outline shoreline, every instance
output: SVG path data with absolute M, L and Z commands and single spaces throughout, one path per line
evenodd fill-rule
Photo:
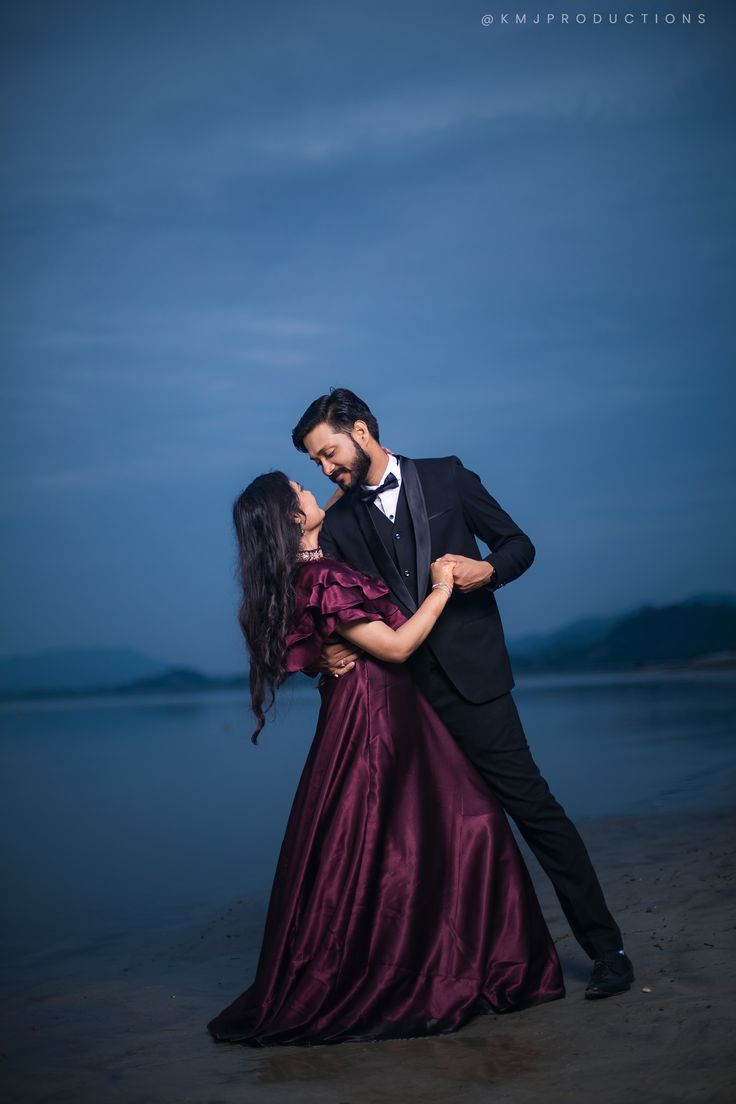
M 0 713 L 85 709 L 166 704 L 200 704 L 204 701 L 230 701 L 234 698 L 247 700 L 247 683 L 240 685 L 216 685 L 198 688 L 190 687 L 128 691 L 117 688 L 62 692 L 52 691 L 13 695 L 0 695 Z M 576 669 L 553 671 L 541 670 L 515 672 L 514 693 L 539 690 L 654 682 L 687 681 L 728 683 L 736 682 L 736 667 L 692 666 L 657 666 L 633 668 L 589 670 Z M 281 691 L 283 695 L 304 692 L 309 695 L 317 686 L 305 676 L 301 681 L 285 685 Z
M 636 979 L 629 993 L 595 1003 L 582 998 L 591 965 L 570 934 L 551 886 L 523 844 L 522 848 L 564 967 L 566 998 L 506 1016 L 481 1016 L 453 1035 L 340 1046 L 256 1048 L 217 1045 L 205 1032 L 206 1021 L 247 986 L 254 970 L 262 920 L 249 902 L 226 901 L 195 923 L 186 920 L 141 941 L 136 948 L 106 943 L 78 974 L 71 960 L 51 976 L 12 986 L 4 1001 L 7 1022 L 2 1063 L 5 1099 L 20 1104 L 96 1103 L 179 1104 L 281 1103 L 402 1104 L 408 1096 L 421 1104 L 441 1104 L 460 1097 L 469 1104 L 486 1103 L 491 1089 L 495 1104 L 557 1104 L 593 1092 L 598 1104 L 617 1104 L 627 1093 L 649 1102 L 726 1102 L 736 1092 L 736 1058 L 731 1057 L 734 1028 L 736 904 L 736 805 L 703 812 L 604 817 L 577 821 L 635 966 Z

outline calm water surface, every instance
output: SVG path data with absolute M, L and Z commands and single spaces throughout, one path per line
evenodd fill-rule
M 257 748 L 250 743 L 250 720 L 244 695 L 235 693 L 147 698 L 90 699 L 4 706 L 0 711 L 3 793 L 2 868 L 4 895 L 2 956 L 20 963 L 26 955 L 71 953 L 204 916 L 234 897 L 263 900 L 269 889 L 291 802 L 314 731 L 319 702 L 316 687 L 304 681 L 282 691 L 276 720 L 268 725 Z M 556 797 L 574 819 L 706 808 L 733 802 L 736 773 L 736 676 L 718 674 L 520 679 L 514 693 L 532 750 Z

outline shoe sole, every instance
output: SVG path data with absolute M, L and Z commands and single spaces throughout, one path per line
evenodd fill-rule
M 586 999 L 604 999 L 630 990 L 634 979 L 633 979 L 621 988 L 608 992 L 603 991 L 589 990 L 587 988 L 584 995 Z

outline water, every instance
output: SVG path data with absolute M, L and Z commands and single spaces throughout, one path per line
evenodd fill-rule
M 244 695 L 235 693 L 148 698 L 106 698 L 7 705 L 0 709 L 3 790 L 2 863 L 4 893 L 2 956 L 20 962 L 26 955 L 79 953 L 207 915 L 234 897 L 262 904 L 269 889 L 291 801 L 316 724 L 318 690 L 304 680 L 282 692 L 276 721 L 268 725 L 257 748 L 250 743 L 251 724 Z M 736 769 L 736 677 L 732 674 L 520 678 L 515 696 L 532 750 L 553 791 L 573 819 L 707 808 L 733 802 Z

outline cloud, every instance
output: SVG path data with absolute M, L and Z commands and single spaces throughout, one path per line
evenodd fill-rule
M 175 216 L 174 208 L 161 212 L 161 201 L 172 196 L 210 197 L 228 181 L 266 178 L 286 172 L 332 168 L 344 161 L 390 157 L 409 161 L 421 146 L 439 150 L 466 130 L 548 122 L 638 124 L 682 105 L 702 78 L 703 59 L 694 51 L 672 44 L 666 70 L 651 65 L 651 50 L 637 41 L 608 38 L 606 51 L 563 48 L 556 54 L 547 53 L 538 72 L 513 62 L 522 43 L 517 39 L 504 50 L 489 51 L 484 61 L 470 49 L 467 62 L 419 73 L 410 85 L 399 71 L 379 91 L 375 85 L 331 96 L 328 81 L 315 74 L 309 98 L 272 95 L 266 73 L 242 79 L 241 95 L 225 97 L 214 71 L 211 90 L 204 87 L 196 100 L 183 86 L 170 93 L 163 82 L 153 93 L 145 79 L 146 100 L 133 91 L 126 102 L 108 87 L 117 123 L 105 127 L 105 97 L 87 113 L 85 130 L 65 137 L 30 120 L 37 141 L 30 143 L 17 139 L 18 129 L 6 132 L 7 159 L 2 174 L 5 218 L 28 218 L 45 207 L 66 208 L 71 225 L 144 218 L 148 202 L 156 204 L 159 218 Z M 190 125 L 172 125 L 172 118 L 190 110 Z M 74 156 L 66 147 L 73 138 Z
M 13 346 L 45 353 L 81 353 L 119 349 L 154 354 L 194 351 L 263 364 L 302 364 L 307 358 L 306 347 L 339 330 L 336 325 L 302 318 L 254 313 L 239 309 L 188 306 L 177 310 L 125 312 L 105 315 L 96 312 L 90 320 L 67 326 L 21 327 L 17 322 L 2 329 Z M 269 338 L 274 343 L 270 346 L 262 344 Z

